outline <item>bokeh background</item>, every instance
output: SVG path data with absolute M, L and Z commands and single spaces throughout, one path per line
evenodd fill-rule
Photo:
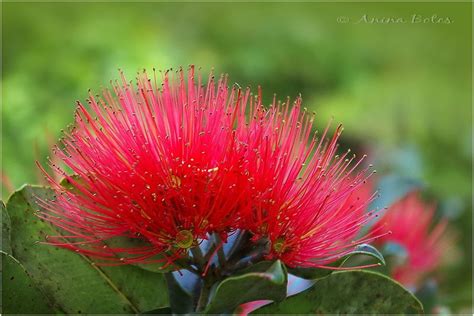
M 3 91 L 2 124 L 2 177 L 3 199 L 7 198 L 11 191 L 24 183 L 41 182 L 34 160 L 45 161 L 49 148 L 72 119 L 76 100 L 85 100 L 89 87 L 96 91 L 118 76 L 117 68 L 122 68 L 131 80 L 140 69 L 163 69 L 194 64 L 201 67 L 205 75 L 213 66 L 216 73 L 228 72 L 232 81 L 255 89 L 261 84 L 268 103 L 276 92 L 279 98 L 294 97 L 301 93 L 306 107 L 316 111 L 318 128 L 324 127 L 331 117 L 344 124 L 343 146 L 352 148 L 361 153 L 368 153 L 378 172 L 377 177 L 382 196 L 377 203 L 382 207 L 413 187 L 421 187 L 428 198 L 438 202 L 437 217 L 448 217 L 456 238 L 455 259 L 438 272 L 439 289 L 437 299 L 443 311 L 458 312 L 469 310 L 472 303 L 472 267 L 471 162 L 472 158 L 471 65 L 472 30 L 471 3 L 458 3 L 140 3 L 3 3 L 2 18 L 3 35 L 2 78 Z M 451 23 L 412 23 L 413 14 L 430 20 L 433 15 Z M 407 23 L 367 23 L 373 18 L 404 18 Z

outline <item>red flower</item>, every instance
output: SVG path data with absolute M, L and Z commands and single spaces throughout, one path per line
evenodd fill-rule
M 253 202 L 251 214 L 247 217 L 245 227 L 255 234 L 255 239 L 268 238 L 271 244 L 269 258 L 279 258 L 289 266 L 310 267 L 322 267 L 351 252 L 356 245 L 372 240 L 376 234 L 357 239 L 356 236 L 363 225 L 375 215 L 371 212 L 365 215 L 364 211 L 374 195 L 361 192 L 364 183 L 367 179 L 367 169 L 356 173 L 356 169 L 361 163 L 363 159 L 357 160 L 347 151 L 340 156 L 336 154 L 338 147 L 337 141 L 343 129 L 339 125 L 332 137 L 327 139 L 329 125 L 319 140 L 312 136 L 312 128 L 314 116 L 301 109 L 301 99 L 297 99 L 291 108 L 289 100 L 283 105 L 274 103 L 267 112 L 262 110 L 255 114 L 250 126 L 248 160 L 253 162 L 249 167 Z
M 97 99 L 91 94 L 89 100 L 90 111 L 78 102 L 75 126 L 65 136 L 60 147 L 55 148 L 55 153 L 77 176 L 69 176 L 59 166 L 52 166 L 69 181 L 74 190 L 67 190 L 52 177 L 48 176 L 56 195 L 55 201 L 42 201 L 46 211 L 39 215 L 67 232 L 66 236 L 50 236 L 50 243 L 113 261 L 119 256 L 124 263 L 151 262 L 155 254 L 166 253 L 168 262 L 180 257 L 212 233 L 217 233 L 225 240 L 228 233 L 236 229 L 249 229 L 257 238 L 266 237 L 271 243 L 269 258 L 280 258 L 290 266 L 323 266 L 347 254 L 358 244 L 372 240 L 374 236 L 355 238 L 361 228 L 374 214 L 364 212 L 373 195 L 364 196 L 362 187 L 368 176 L 366 170 L 354 172 L 362 161 L 349 156 L 349 150 L 340 157 L 336 154 L 342 127 L 338 127 L 331 139 L 327 139 L 328 127 L 319 141 L 312 135 L 313 116 L 301 109 L 301 98 L 291 107 L 289 101 L 282 105 L 275 102 L 268 110 L 263 107 L 260 92 L 256 98 L 236 88 L 228 90 L 226 77 L 221 77 L 216 86 L 211 76 L 206 87 L 202 86 L 200 77 L 195 83 L 194 70 L 191 66 L 186 84 L 182 70 L 176 83 L 170 83 L 168 72 L 164 76 L 161 89 L 144 74 L 139 76 L 136 89 L 122 77 L 122 85 L 114 84 L 114 93 L 104 90 L 103 99 Z M 122 236 L 145 244 L 130 243 L 112 248 L 110 241 Z
M 421 199 L 418 192 L 412 192 L 392 205 L 386 212 L 379 222 L 374 225 L 372 230 L 376 230 L 383 226 L 392 233 L 379 239 L 378 243 L 396 242 L 405 248 L 407 252 L 407 257 L 404 263 L 397 265 L 392 272 L 392 276 L 401 283 L 407 286 L 416 286 L 422 279 L 427 274 L 431 272 L 439 265 L 442 253 L 446 245 L 443 240 L 445 233 L 447 221 L 443 220 L 436 225 L 430 230 L 430 228 L 433 224 L 433 218 L 435 206 L 424 203 Z
M 128 83 L 123 76 L 121 85 L 115 83 L 113 93 L 107 90 L 103 91 L 103 99 L 98 99 L 90 94 L 88 111 L 80 102 L 76 113 L 75 125 L 62 141 L 62 146 L 54 149 L 55 153 L 78 177 L 69 176 L 60 167 L 54 166 L 73 186 L 75 190 L 65 190 L 53 177 L 48 176 L 56 195 L 56 201 L 42 201 L 46 211 L 41 216 L 67 232 L 67 242 L 60 236 L 53 236 L 48 239 L 53 244 L 72 249 L 86 254 L 114 260 L 118 254 L 123 262 L 145 261 L 154 255 L 166 251 L 172 255 L 170 260 L 183 254 L 209 233 L 218 233 L 225 239 L 239 215 L 248 207 L 245 200 L 247 178 L 242 170 L 244 164 L 241 160 L 243 147 L 237 145 L 235 135 L 246 126 L 237 120 L 244 114 L 247 97 L 242 97 L 239 89 L 228 90 L 226 77 L 221 77 L 216 86 L 211 76 L 206 87 L 202 85 L 200 76 L 195 83 L 194 67 L 190 68 L 187 84 L 181 70 L 177 82 L 171 83 L 168 72 L 164 73 L 163 84 L 158 86 L 155 79 L 149 80 L 145 73 L 139 76 L 137 89 Z M 117 237 L 124 237 L 149 241 L 147 245 L 112 248 L 103 243 Z

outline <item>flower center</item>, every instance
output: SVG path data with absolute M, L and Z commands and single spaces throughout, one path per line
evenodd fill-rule
M 192 232 L 188 230 L 182 230 L 178 232 L 176 236 L 176 245 L 180 248 L 186 249 L 191 247 L 193 243 L 194 239 Z
M 276 253 L 280 254 L 284 252 L 286 250 L 285 241 L 283 238 L 278 238 L 273 244 L 273 248 Z

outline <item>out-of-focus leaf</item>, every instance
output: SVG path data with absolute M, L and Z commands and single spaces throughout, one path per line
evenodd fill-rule
M 374 247 L 368 244 L 361 244 L 356 247 L 351 253 L 344 257 L 328 265 L 329 267 L 333 267 L 335 268 L 343 266 L 348 260 L 354 256 L 361 255 L 369 256 L 375 258 L 379 264 L 384 265 L 386 264 L 383 255 Z M 320 279 L 332 274 L 335 270 L 320 268 L 289 268 L 288 270 L 291 274 L 307 279 Z
M 375 272 L 363 270 L 355 270 L 351 271 L 338 271 L 316 282 L 315 286 L 301 293 L 291 297 L 282 302 L 272 304 L 259 309 L 254 313 L 273 314 L 292 314 L 296 313 L 305 314 L 396 314 L 415 313 L 419 314 L 423 313 L 423 307 L 416 297 L 395 281 L 381 274 Z
M 8 254 L 12 254 L 10 239 L 11 223 L 10 218 L 6 209 L 6 207 L 3 201 L 0 201 L 1 206 L 2 228 L 2 241 L 1 250 Z
M 260 300 L 266 300 L 281 301 L 286 298 L 287 288 L 287 272 L 285 267 L 279 260 L 274 262 L 262 262 L 254 265 L 246 269 L 237 275 L 228 277 L 214 286 L 211 292 L 206 310 L 206 313 L 212 314 L 223 313 L 235 310 L 236 307 L 243 303 Z
M 8 314 L 15 314 L 30 313 L 34 312 L 36 314 L 51 314 L 55 312 L 47 303 L 43 294 L 33 283 L 22 265 L 10 255 L 6 254 L 2 252 L 1 256 L 2 256 L 2 308 L 1 313 Z
M 136 267 L 124 265 L 110 267 L 97 265 L 88 257 L 64 249 L 37 243 L 44 240 L 46 235 L 54 235 L 58 234 L 50 224 L 36 217 L 33 212 L 40 207 L 35 203 L 38 197 L 44 200 L 53 198 L 53 191 L 44 187 L 26 185 L 12 195 L 7 204 L 7 209 L 11 219 L 11 242 L 13 254 L 23 265 L 33 281 L 45 295 L 51 305 L 68 313 L 138 313 L 167 306 L 168 302 L 165 281 L 162 274 L 152 273 Z

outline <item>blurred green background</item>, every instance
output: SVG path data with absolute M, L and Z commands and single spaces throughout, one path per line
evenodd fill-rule
M 302 93 L 305 105 L 318 113 L 318 126 L 322 128 L 332 116 L 345 125 L 344 145 L 369 153 L 381 177 L 393 177 L 421 184 L 429 195 L 438 201 L 440 215 L 448 216 L 458 237 L 459 259 L 441 272 L 439 302 L 453 312 L 466 311 L 471 305 L 472 268 L 471 167 L 472 152 L 471 133 L 471 44 L 471 3 L 169 3 L 3 3 L 2 17 L 3 39 L 2 177 L 4 199 L 12 188 L 27 182 L 40 182 L 34 160 L 45 160 L 50 144 L 72 120 L 76 99 L 85 100 L 89 87 L 96 91 L 118 76 L 117 69 L 122 68 L 131 80 L 141 68 L 163 69 L 194 64 L 202 67 L 204 75 L 214 66 L 217 73 L 226 72 L 242 86 L 263 87 L 265 99 L 268 103 L 275 92 L 281 99 Z M 369 23 L 374 18 L 386 22 L 383 18 L 395 18 L 390 23 Z M 430 20 L 433 15 L 452 23 L 435 23 Z M 427 18 L 427 23 L 411 23 L 415 13 L 415 20 Z M 400 189 L 400 181 L 392 181 L 395 190 Z M 405 23 L 396 23 L 396 17 L 404 19 Z

